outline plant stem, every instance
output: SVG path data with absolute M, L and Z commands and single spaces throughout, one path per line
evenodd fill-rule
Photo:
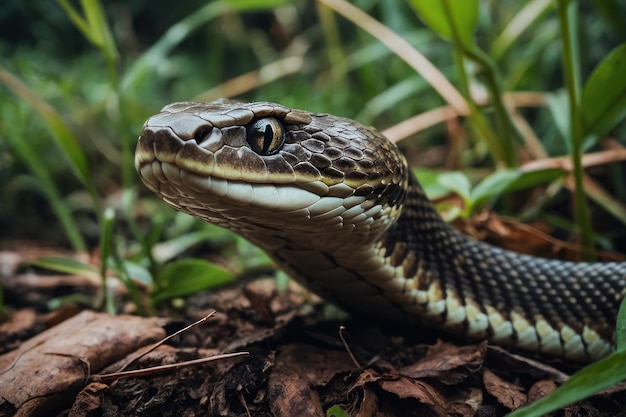
M 495 66 L 483 52 L 470 45 L 465 45 L 459 33 L 451 8 L 449 0 L 443 0 L 443 6 L 452 31 L 452 41 L 455 48 L 455 56 L 463 92 L 467 100 L 470 111 L 470 119 L 485 141 L 496 163 L 508 166 L 515 166 L 517 161 L 515 150 L 512 140 L 510 118 L 502 100 L 502 92 L 497 77 Z M 495 107 L 499 128 L 499 135 L 496 135 L 478 109 L 471 96 L 469 85 L 463 62 L 464 55 L 480 65 L 485 73 L 491 94 L 490 95 Z
M 560 26 L 561 37 L 563 41 L 562 56 L 564 75 L 568 95 L 570 124 L 570 154 L 572 161 L 575 186 L 574 198 L 575 204 L 575 218 L 581 237 L 583 245 L 589 248 L 593 248 L 593 234 L 587 201 L 583 186 L 584 173 L 582 165 L 582 148 L 583 136 L 582 117 L 580 105 L 581 99 L 581 79 L 579 61 L 577 33 L 577 2 L 570 0 L 557 0 L 557 7 Z

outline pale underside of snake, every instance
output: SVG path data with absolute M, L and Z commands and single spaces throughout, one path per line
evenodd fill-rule
M 287 273 L 309 289 L 351 311 L 442 329 L 474 340 L 487 339 L 492 343 L 587 362 L 611 353 L 616 316 L 626 283 L 626 263 L 574 263 L 528 256 L 493 247 L 456 232 L 443 221 L 431 205 L 398 149 L 377 131 L 346 118 L 297 110 L 271 103 L 243 103 L 221 100 L 209 103 L 180 102 L 168 105 L 145 123 L 136 151 L 135 166 L 146 186 L 174 208 L 236 232 L 266 251 Z

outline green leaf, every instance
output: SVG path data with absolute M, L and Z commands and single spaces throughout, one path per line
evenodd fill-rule
M 137 85 L 143 79 L 156 68 L 162 65 L 170 51 L 192 33 L 204 24 L 221 15 L 229 11 L 229 7 L 223 2 L 217 1 L 215 2 L 210 2 L 190 14 L 172 26 L 146 51 L 139 57 L 125 73 L 122 80 L 122 90 L 126 90 Z
M 60 256 L 48 256 L 39 258 L 32 262 L 31 263 L 32 265 L 53 271 L 70 274 L 83 276 L 91 278 L 98 282 L 101 279 L 97 268 L 92 265 L 83 263 L 74 259 Z
M 335 404 L 328 409 L 326 413 L 326 417 L 352 417 L 347 412 L 343 410 L 341 406 Z
M 441 37 L 446 40 L 450 41 L 453 37 L 453 28 L 456 30 L 460 40 L 468 47 L 474 43 L 473 36 L 477 21 L 479 1 L 475 0 L 452 1 L 448 0 L 408 0 L 413 7 L 422 21 Z M 451 14 L 453 22 L 448 19 L 446 11 L 446 6 Z
M 608 54 L 596 67 L 588 79 L 584 87 L 581 102 L 584 134 L 599 137 L 604 135 L 626 117 L 626 43 L 622 43 Z
M 161 243 L 154 247 L 152 255 L 153 255 L 154 259 L 160 262 L 165 262 L 178 256 L 185 251 L 199 243 L 205 241 L 214 237 L 210 230 L 204 230 L 200 231 L 187 233 L 167 241 Z
M 534 187 L 543 184 L 550 182 L 567 175 L 567 171 L 560 168 L 548 168 L 546 169 L 526 172 L 521 169 L 521 174 L 509 187 L 507 191 L 511 192 Z
M 616 341 L 616 349 L 618 352 L 622 352 L 626 351 L 626 298 L 622 300 L 618 314 L 617 320 L 615 337 Z
M 520 408 L 507 415 L 506 417 L 539 417 L 561 408 L 567 405 L 581 400 L 603 389 L 620 382 L 626 379 L 626 351 L 619 351 L 605 358 L 586 367 L 572 376 L 560 387 L 549 395 L 525 407 Z
M 442 186 L 451 191 L 456 193 L 463 199 L 465 204 L 469 205 L 470 201 L 471 189 L 471 184 L 467 176 L 463 173 L 456 171 L 458 172 L 445 172 L 440 174 L 437 179 L 438 183 Z
M 173 25 L 138 59 L 134 63 L 124 75 L 122 82 L 122 91 L 132 87 L 144 80 L 148 74 L 158 67 L 162 65 L 170 51 L 191 34 L 205 24 L 225 13 L 233 11 L 247 11 L 270 8 L 286 3 L 289 0 L 226 0 L 209 2 Z
M 496 171 L 486 177 L 471 190 L 471 212 L 474 212 L 490 200 L 498 197 L 508 190 L 515 181 L 522 175 L 519 170 L 511 169 L 503 169 Z
M 417 168 L 413 170 L 413 171 L 417 178 L 418 178 L 421 185 L 428 198 L 432 200 L 444 197 L 450 193 L 449 189 L 438 182 L 438 179 L 441 174 L 441 172 L 429 169 L 421 168 Z
M 435 208 L 444 221 L 448 223 L 453 221 L 459 218 L 465 218 L 465 213 L 459 206 L 446 201 L 436 204 Z
M 170 263 L 166 265 L 158 277 L 158 284 L 159 288 L 153 293 L 152 299 L 155 303 L 172 298 L 191 294 L 231 282 L 235 279 L 235 275 L 206 261 L 197 259 L 182 259 Z
M 277 7 L 284 4 L 286 4 L 291 0 L 222 0 L 227 4 L 233 9 L 237 11 L 249 11 L 256 10 L 269 9 Z
M 571 150 L 570 131 L 570 127 L 569 104 L 566 90 L 560 90 L 556 92 L 548 95 L 547 104 L 552 116 L 552 118 L 559 132 L 564 139 L 569 150 Z
M 475 186 L 471 192 L 471 210 L 470 214 L 474 213 L 490 200 L 498 197 L 503 194 L 530 188 L 553 181 L 565 175 L 567 171 L 557 168 L 552 168 L 541 170 L 525 172 L 518 169 L 502 169 L 494 172 L 483 179 L 480 183 Z

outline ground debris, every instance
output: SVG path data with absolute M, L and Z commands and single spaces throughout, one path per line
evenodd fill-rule
M 76 395 L 84 386 L 91 374 L 147 344 L 157 340 L 165 335 L 162 326 L 165 320 L 156 318 L 146 319 L 135 316 L 114 316 L 85 311 L 76 316 L 26 341 L 17 349 L 0 356 L 0 401 L 11 404 L 16 410 L 15 416 L 34 416 L 47 414 L 51 409 L 71 403 Z
M 50 410 L 65 410 L 68 416 L 192 416 L 203 415 L 237 417 L 260 416 L 324 416 L 340 408 L 353 417 L 411 417 L 415 416 L 498 417 L 552 392 L 580 367 L 517 353 L 483 343 L 451 343 L 450 335 L 429 332 L 425 329 L 377 321 L 369 317 L 330 320 L 323 315 L 326 305 L 292 282 L 286 291 L 278 291 L 272 278 L 256 281 L 190 297 L 183 308 L 167 312 L 171 319 L 146 319 L 130 316 L 115 317 L 87 311 L 71 317 L 77 310 L 77 306 L 58 309 L 53 313 L 40 314 L 34 309 L 15 310 L 0 326 L 0 340 L 10 341 L 0 361 L 0 416 L 50 414 Z M 626 408 L 626 387 L 618 385 L 593 397 L 555 413 L 555 417 L 590 415 L 601 417 L 624 415 Z M 159 338 L 214 311 L 218 312 L 205 322 L 172 339 L 129 365 L 128 370 L 149 371 L 138 376 L 110 379 L 97 379 L 101 375 L 117 371 Z M 246 356 L 157 372 L 157 367 L 242 351 L 250 352 Z M 339 335 L 340 326 L 345 326 L 345 346 Z M 346 347 L 353 352 L 358 364 L 351 360 Z M 36 285 L 27 292 L 43 287 Z

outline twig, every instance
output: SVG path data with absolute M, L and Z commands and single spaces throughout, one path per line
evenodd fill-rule
M 123 377 L 138 377 L 152 375 L 156 373 L 165 371 L 209 362 L 219 360 L 248 355 L 250 352 L 236 352 L 234 353 L 230 353 L 217 355 L 207 358 L 202 358 L 178 363 L 156 366 L 148 368 L 128 371 L 116 372 L 108 374 L 101 374 L 93 375 L 91 379 L 92 381 L 105 382 Z
M 339 336 L 345 348 L 351 359 L 357 368 L 361 368 L 361 366 L 353 354 L 343 335 L 343 331 L 345 330 L 345 326 L 341 325 L 339 328 Z
M 118 372 L 120 372 L 127 368 L 130 364 L 139 359 L 145 355 L 153 351 L 167 341 L 176 336 L 186 331 L 191 328 L 203 323 L 216 314 L 216 310 L 213 310 L 204 317 L 189 325 L 164 338 L 160 341 L 156 343 L 150 348 L 144 352 L 143 352 L 132 358 L 120 368 Z

